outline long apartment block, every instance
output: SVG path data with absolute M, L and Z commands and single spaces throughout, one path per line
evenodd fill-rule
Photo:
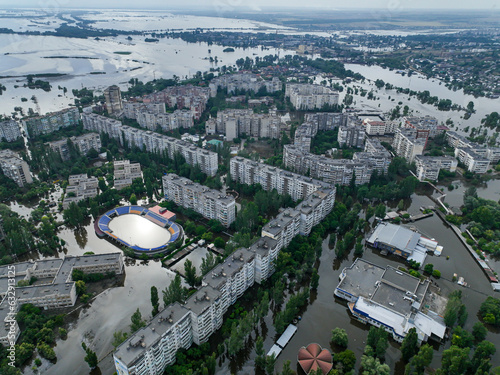
M 471 141 L 455 132 L 451 131 L 446 131 L 446 139 L 449 145 L 455 149 L 455 156 L 463 163 L 464 163 L 469 171 L 479 173 L 485 173 L 489 168 L 489 163 L 486 163 L 486 160 L 494 164 L 500 160 L 500 147 L 483 146 Z
M 450 172 L 455 172 L 458 164 L 456 158 L 447 155 L 438 157 L 434 156 L 425 156 L 419 155 L 415 157 L 415 159 L 417 176 L 420 181 L 427 180 L 435 181 L 438 179 L 440 170 L 444 170 Z
M 30 138 L 35 138 L 40 135 L 52 133 L 62 128 L 78 125 L 80 118 L 80 114 L 77 108 L 68 108 L 63 110 L 36 117 L 25 118 L 22 122 L 27 133 Z
M 80 136 L 63 139 L 58 141 L 49 142 L 45 143 L 54 151 L 61 155 L 62 160 L 67 161 L 71 158 L 68 140 L 79 150 L 82 155 L 86 155 L 91 149 L 93 149 L 99 152 L 102 145 L 101 142 L 100 135 L 96 133 L 88 133 Z
M 276 77 L 274 77 L 270 80 L 265 80 L 256 74 L 248 73 L 238 73 L 236 74 L 228 74 L 216 77 L 209 83 L 210 93 L 211 97 L 215 97 L 219 88 L 226 89 L 228 93 L 234 93 L 241 90 L 257 92 L 265 88 L 266 92 L 270 93 L 280 91 L 282 90 L 282 82 Z
M 71 203 L 77 203 L 82 200 L 95 197 L 98 193 L 98 179 L 95 177 L 89 177 L 85 174 L 81 174 L 79 175 L 70 175 L 68 179 L 68 186 L 67 186 L 62 206 L 63 206 L 63 209 L 68 209 Z
M 161 152 L 166 151 L 171 159 L 177 152 L 182 154 L 188 164 L 193 166 L 198 164 L 202 171 L 208 175 L 213 176 L 217 173 L 218 165 L 218 157 L 217 153 L 196 147 L 187 142 L 150 131 L 135 128 L 124 125 L 119 121 L 96 114 L 92 113 L 83 115 L 83 124 L 85 129 L 98 132 L 104 132 L 120 142 L 123 146 L 124 140 L 130 145 L 134 145 L 140 148 L 145 147 L 146 151 L 151 152 Z
M 339 100 L 339 93 L 336 91 L 326 86 L 311 84 L 304 84 L 290 83 L 286 85 L 285 96 L 288 97 L 295 108 L 303 110 L 316 109 L 320 109 L 325 106 L 337 105 Z
M 427 143 L 427 137 L 419 138 L 417 130 L 413 129 L 400 128 L 396 131 L 395 136 L 393 140 L 393 146 L 395 153 L 399 156 L 404 158 L 411 163 L 417 155 L 422 155 Z
M 186 178 L 171 173 L 163 176 L 163 187 L 165 198 L 172 201 L 178 205 L 183 207 L 192 209 L 208 219 L 216 219 L 227 228 L 235 219 L 235 211 L 236 209 L 234 197 L 226 195 L 219 191 L 205 187 Z

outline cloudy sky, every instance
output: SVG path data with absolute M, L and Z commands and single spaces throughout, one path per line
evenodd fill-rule
M 15 0 L 0 0 L 0 8 L 12 7 L 53 8 L 69 7 L 74 8 L 128 8 L 135 9 L 139 8 L 146 9 L 178 9 L 183 6 L 190 7 L 201 7 L 216 10 L 221 8 L 226 9 L 260 10 L 266 7 L 308 7 L 336 9 L 345 8 L 360 8 L 410 9 L 479 9 L 500 10 L 500 0 L 352 0 L 348 1 L 342 0 L 243 0 L 184 0 L 180 1 L 164 0 L 145 0 L 141 1 L 133 0 Z

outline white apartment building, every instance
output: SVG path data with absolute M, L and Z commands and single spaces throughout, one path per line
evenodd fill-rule
M 22 187 L 33 182 L 33 180 L 29 168 L 28 164 L 20 157 L 18 153 L 8 149 L 0 150 L 0 166 L 5 176 L 11 179 L 20 187 Z
M 132 185 L 133 180 L 137 179 L 142 177 L 141 167 L 139 163 L 132 163 L 128 160 L 121 160 L 117 161 L 114 161 L 114 186 L 118 191 L 125 187 Z
M 139 125 L 150 130 L 156 130 L 159 126 L 164 131 L 170 131 L 175 129 L 184 128 L 186 129 L 194 126 L 193 114 L 191 110 L 176 110 L 171 113 L 157 113 L 149 111 L 144 111 L 136 110 L 136 119 Z
M 403 157 L 410 162 L 413 162 L 414 158 L 418 155 L 422 155 L 426 145 L 426 139 L 420 138 L 416 138 L 416 131 L 412 129 L 407 129 L 400 128 L 396 132 L 393 142 L 393 147 L 395 152 L 398 156 Z
M 19 125 L 16 121 L 12 120 L 6 120 L 4 121 L 0 121 L 0 141 L 6 140 L 7 142 L 11 142 L 16 140 L 22 136 Z
M 467 170 L 474 173 L 483 174 L 489 170 L 490 166 L 490 161 L 485 157 L 479 154 L 472 149 L 468 147 L 467 148 L 457 147 L 455 150 L 455 157 L 466 166 Z
M 339 96 L 338 92 L 333 90 L 330 88 L 322 85 L 306 84 L 288 83 L 286 85 L 285 96 L 289 98 L 294 107 L 301 110 L 320 109 L 325 106 L 332 106 L 338 104 Z
M 438 179 L 439 173 L 441 169 L 451 172 L 455 172 L 457 167 L 458 163 L 456 159 L 450 156 L 442 156 L 438 157 L 417 155 L 415 158 L 417 176 L 420 181 L 427 180 L 435 181 Z
M 63 209 L 67 209 L 72 202 L 78 203 L 79 201 L 97 196 L 98 192 L 98 179 L 95 177 L 89 177 L 85 174 L 78 175 L 70 175 L 68 180 L 68 184 L 63 201 Z
M 166 151 L 171 159 L 177 152 L 182 154 L 188 164 L 193 165 L 199 165 L 202 171 L 208 175 L 213 176 L 217 173 L 218 167 L 218 157 L 217 153 L 193 146 L 191 143 L 180 140 L 153 132 L 134 128 L 124 125 L 119 121 L 111 119 L 95 114 L 83 114 L 83 123 L 85 129 L 99 132 L 103 131 L 118 141 L 123 145 L 123 140 L 140 148 L 145 147 L 146 151 L 151 152 L 161 152 Z
M 183 207 L 192 209 L 209 219 L 216 219 L 223 225 L 228 228 L 235 219 L 236 206 L 234 197 L 229 195 L 225 195 L 221 192 L 211 189 L 197 183 L 195 183 L 188 179 L 171 173 L 163 176 L 163 187 L 165 198 L 174 202 L 178 205 Z
M 148 112 L 156 114 L 162 114 L 166 113 L 165 107 L 165 103 L 144 103 L 141 101 L 127 101 L 123 103 L 123 116 L 127 118 L 133 119 L 137 119 L 138 113 L 144 112 Z

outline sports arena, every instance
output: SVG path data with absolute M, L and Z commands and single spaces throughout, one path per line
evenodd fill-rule
M 168 220 L 160 214 L 139 206 L 122 206 L 110 210 L 104 214 L 96 221 L 94 226 L 96 233 L 99 237 L 107 237 L 112 240 L 133 250 L 136 254 L 140 255 L 145 254 L 150 255 L 159 253 L 165 250 L 168 245 L 182 238 L 182 227 L 172 221 Z

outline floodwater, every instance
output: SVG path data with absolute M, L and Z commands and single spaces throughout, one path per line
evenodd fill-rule
M 112 219 L 109 224 L 109 227 L 116 236 L 133 246 L 137 246 L 148 249 L 159 247 L 168 243 L 171 237 L 171 236 L 167 229 L 163 228 L 141 216 L 132 214 L 128 214 L 126 215 L 121 215 Z
M 190 253 L 172 266 L 169 268 L 173 271 L 177 272 L 183 276 L 185 275 L 184 265 L 187 260 L 191 261 L 193 266 L 196 268 L 197 274 L 199 276 L 202 274 L 200 269 L 202 262 L 203 258 L 204 258 L 208 255 L 209 251 L 206 247 L 198 247 Z

